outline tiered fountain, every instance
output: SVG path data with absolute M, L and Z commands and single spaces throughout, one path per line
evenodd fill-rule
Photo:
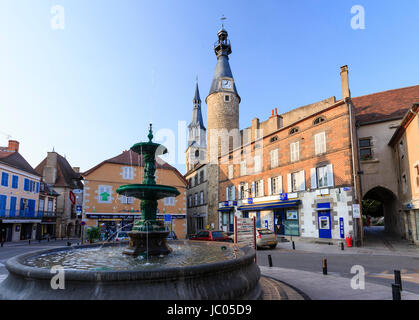
M 174 241 L 165 241 L 168 234 L 163 223 L 156 219 L 157 201 L 162 198 L 180 195 L 179 191 L 172 186 L 157 185 L 155 179 L 155 155 L 160 147 L 164 154 L 167 150 L 162 146 L 152 142 L 153 135 L 150 125 L 149 142 L 135 144 L 131 149 L 145 157 L 143 184 L 124 185 L 117 189 L 118 194 L 141 199 L 141 219 L 135 221 L 133 229 L 129 234 L 130 240 L 128 247 L 123 243 L 105 243 L 57 248 L 28 253 L 11 258 L 5 263 L 10 275 L 0 284 L 0 299 L 32 299 L 36 300 L 57 299 L 65 300 L 72 299 L 84 300 L 88 299 L 125 300 L 139 299 L 184 300 L 209 299 L 258 299 L 261 295 L 261 288 L 259 284 L 260 270 L 254 261 L 255 249 L 248 247 L 242 247 L 229 243 L 180 240 Z M 59 268 L 64 269 L 64 277 L 59 277 L 56 273 Z

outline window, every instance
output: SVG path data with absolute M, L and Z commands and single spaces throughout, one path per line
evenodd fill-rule
M 175 197 L 167 197 L 165 198 L 164 199 L 164 205 L 167 206 L 174 206 L 175 204 Z
M 315 119 L 313 123 L 315 125 L 317 125 L 325 121 L 325 118 L 323 117 L 319 117 Z
M 228 177 L 229 179 L 233 179 L 234 175 L 234 169 L 233 165 L 229 165 L 228 168 Z
M 8 187 L 9 174 L 5 172 L 2 172 L 1 181 L 1 185 L 7 187 Z
M 44 211 L 45 200 L 41 198 L 39 200 L 38 210 L 41 212 L 45 212 Z
M 199 181 L 198 183 L 198 174 L 196 174 L 194 178 L 195 182 L 194 180 L 195 186 L 198 185 Z
M 30 183 L 29 179 L 26 179 L 25 177 L 24 182 L 24 191 L 30 191 Z
M 270 153 L 271 168 L 273 168 L 277 167 L 279 163 L 278 162 L 278 149 L 273 149 L 275 150 L 271 150 Z
M 133 178 L 133 168 L 131 167 L 123 167 L 123 179 L 129 180 L 133 180 L 134 176 Z
M 192 188 L 192 178 L 189 178 L 188 183 L 190 188 L 191 186 Z
M 327 175 L 327 166 L 324 166 L 316 168 L 317 172 L 317 184 L 318 188 L 326 187 L 328 186 Z
M 200 204 L 203 205 L 204 203 L 204 193 L 202 190 L 200 193 Z
M 291 143 L 290 146 L 290 150 L 291 162 L 294 162 L 299 160 L 299 143 L 298 141 L 294 143 Z
M 288 192 L 292 192 L 303 191 L 305 190 L 305 172 L 306 171 L 302 170 L 301 171 L 288 174 L 287 178 L 287 182 Z
M 294 128 L 292 128 L 289 133 L 291 135 L 296 133 L 300 130 L 296 127 Z
M 326 153 L 326 137 L 325 132 L 320 132 L 322 133 L 319 133 L 314 136 L 315 140 L 315 154 L 317 155 L 321 154 Z
M 359 140 L 360 156 L 361 160 L 371 160 L 372 158 L 372 143 L 371 138 L 363 138 Z
M 225 103 L 226 102 L 230 102 L 230 95 L 225 95 L 224 98 Z
M 198 158 L 199 156 L 199 150 L 196 150 L 195 153 L 195 157 Z
M 14 175 L 12 177 L 12 188 L 17 189 L 18 189 L 18 176 Z
M 254 192 L 256 197 L 260 197 L 264 196 L 263 180 L 258 180 L 257 182 L 256 180 L 254 184 L 255 188 L 255 192 Z
M 192 196 L 189 196 L 188 199 L 188 205 L 190 209 L 192 206 Z
M 258 155 L 254 157 L 254 172 L 257 173 L 261 172 L 262 170 L 262 164 L 261 157 L 262 156 Z
M 246 175 L 246 161 L 242 161 L 240 164 L 240 175 L 242 176 Z
M 48 212 L 53 212 L 53 200 L 49 198 L 48 201 L 48 203 L 47 208 Z
M 134 199 L 132 198 L 134 197 L 131 197 L 121 196 L 121 203 L 124 204 L 132 204 Z
M 112 201 L 111 195 L 112 191 L 112 186 L 100 185 L 98 189 L 98 202 L 101 203 L 111 203 Z
M 194 205 L 197 206 L 198 204 L 198 195 L 196 192 L 194 195 Z
M 278 138 L 279 137 L 275 136 L 271 138 L 270 141 L 272 143 L 278 140 Z
M 273 177 L 269 178 L 268 183 L 269 195 L 274 195 L 282 193 L 282 177 L 280 176 L 276 177 Z
M 245 198 L 245 186 L 244 184 L 240 184 L 239 187 L 239 200 L 241 200 Z
M 0 215 L 4 216 L 6 212 L 6 210 L 7 196 L 5 195 L 0 195 Z
M 203 183 L 204 181 L 204 173 L 203 169 L 200 173 L 200 183 Z

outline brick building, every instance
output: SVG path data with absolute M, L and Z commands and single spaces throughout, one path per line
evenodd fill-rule
M 310 238 L 342 239 L 350 234 L 354 234 L 354 220 L 352 214 L 352 204 L 358 202 L 359 196 L 355 181 L 353 158 L 357 148 L 353 146 L 354 115 L 350 101 L 346 67 L 342 67 L 343 94 L 346 99 L 338 101 L 333 97 L 320 102 L 294 109 L 279 116 L 275 109 L 268 120 L 261 122 L 256 117 L 252 122 L 252 126 L 241 131 L 242 145 L 219 158 L 220 165 L 219 182 L 219 226 L 227 231 L 232 231 L 234 214 L 240 217 L 256 217 L 257 226 L 268 228 L 283 236 L 298 236 Z

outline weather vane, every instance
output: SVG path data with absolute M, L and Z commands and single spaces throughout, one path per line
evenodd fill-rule
M 223 23 L 226 19 L 227 21 L 227 19 L 224 15 L 224 13 L 220 19 Z M 224 27 L 224 25 L 222 22 L 222 27 Z

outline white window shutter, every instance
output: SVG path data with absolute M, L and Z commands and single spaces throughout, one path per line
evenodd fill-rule
M 322 152 L 325 153 L 326 153 L 326 135 L 324 131 L 322 134 Z
M 315 153 L 316 155 L 320 153 L 319 148 L 319 134 L 317 134 L 314 136 L 315 140 L 314 138 L 315 142 Z
M 229 187 L 226 187 L 226 200 L 229 201 Z
M 290 193 L 292 192 L 292 185 L 291 178 L 291 174 L 287 174 L 287 192 Z
M 311 187 L 311 189 L 316 189 L 317 187 L 317 181 L 316 172 L 316 168 L 311 168 L 310 171 Z
M 233 184 L 232 189 L 232 199 L 233 201 L 236 200 L 235 191 L 235 187 Z
M 277 189 L 279 194 L 283 193 L 282 184 L 282 176 L 278 176 L 278 187 Z
M 291 143 L 290 146 L 290 161 L 293 162 L 294 160 L 295 147 L 294 143 Z
M 248 192 L 249 188 L 249 184 L 247 182 L 245 185 L 245 198 L 249 198 L 249 190 Z
M 300 182 L 299 180 L 300 186 L 299 190 L 301 191 L 305 191 L 305 172 L 303 169 L 302 172 L 301 170 L 299 174 L 300 178 Z
M 252 182 L 252 197 L 255 197 L 255 182 Z
M 238 188 L 238 198 L 239 200 L 243 198 L 241 192 L 241 187 L 239 184 L 237 188 Z
M 328 164 L 327 167 L 327 179 L 328 187 L 333 187 L 334 185 L 334 179 L 333 170 L 333 166 L 332 164 Z
M 298 161 L 299 159 L 299 143 L 297 140 L 295 147 L 296 150 L 295 151 L 296 157 L 295 155 L 295 160 Z
M 263 197 L 265 195 L 264 190 L 264 180 L 262 180 L 264 179 L 260 180 L 260 195 Z
M 268 178 L 268 195 L 271 195 L 272 193 L 272 184 L 271 186 L 272 180 L 271 182 L 272 178 Z

